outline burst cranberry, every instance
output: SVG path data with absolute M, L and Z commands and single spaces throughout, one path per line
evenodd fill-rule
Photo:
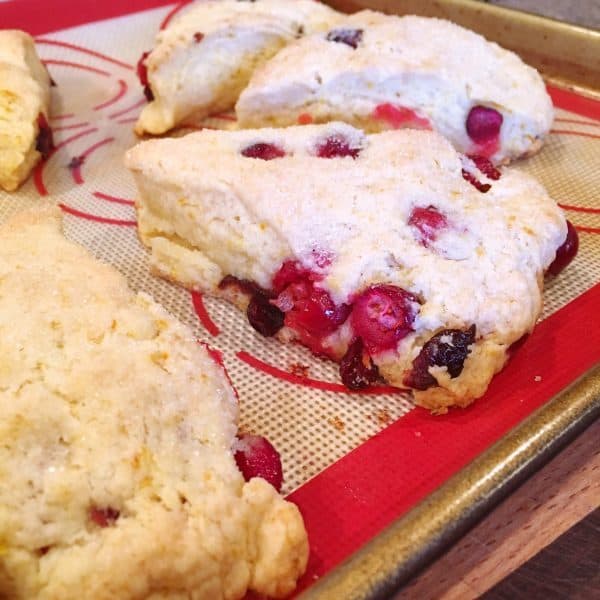
M 136 70 L 138 78 L 140 82 L 144 89 L 144 94 L 147 100 L 150 102 L 154 99 L 153 93 L 149 85 L 146 62 L 145 62 L 150 52 L 144 52 L 138 61 Z
M 266 337 L 274 336 L 284 325 L 284 313 L 271 303 L 267 295 L 260 293 L 255 293 L 252 297 L 247 308 L 247 318 L 252 327 L 261 334 Z
M 426 208 L 415 207 L 409 217 L 408 224 L 416 228 L 419 232 L 422 244 L 426 246 L 431 242 L 435 241 L 439 231 L 447 227 L 448 223 L 447 218 L 434 207 L 430 206 Z
M 479 191 L 482 193 L 488 192 L 491 188 L 491 184 L 485 184 L 480 181 L 471 173 L 464 169 L 462 169 L 462 175 L 464 179 L 472 185 Z
M 267 143 L 257 143 L 244 148 L 241 152 L 242 156 L 264 160 L 271 160 L 285 156 L 285 151 L 273 144 Z
M 327 41 L 331 41 L 345 44 L 355 49 L 362 40 L 363 30 L 359 29 L 337 29 L 329 32 L 326 37 Z
M 39 113 L 37 121 L 39 130 L 36 142 L 36 150 L 41 154 L 44 159 L 47 159 L 54 147 L 53 136 L 52 131 L 43 113 Z
M 466 121 L 466 129 L 469 136 L 476 144 L 486 144 L 498 138 L 503 121 L 503 116 L 495 109 L 479 105 L 473 107 L 470 111 Z
M 289 285 L 300 281 L 304 278 L 309 276 L 309 271 L 302 266 L 299 262 L 289 260 L 284 262 L 273 278 L 272 285 L 273 290 L 278 294 L 284 290 Z
M 235 460 L 245 480 L 248 481 L 254 477 L 260 477 L 264 479 L 280 492 L 283 480 L 283 476 L 281 460 L 279 454 L 268 440 L 263 437 L 249 434 L 239 434 L 236 445 Z
M 425 390 L 436 385 L 436 379 L 430 374 L 428 369 L 433 366 L 446 367 L 449 375 L 454 378 L 460 375 L 464 366 L 464 362 L 470 351 L 469 346 L 473 344 L 475 340 L 476 328 L 473 324 L 468 330 L 447 329 L 439 332 L 426 342 L 418 356 L 414 359 L 412 371 L 404 379 L 404 384 L 418 390 Z
M 340 362 L 339 368 L 341 379 L 345 386 L 352 390 L 356 390 L 365 388 L 380 380 L 380 377 L 378 369 L 364 349 L 364 345 L 361 338 L 357 338 L 349 347 L 346 353 Z
M 88 512 L 89 518 L 97 525 L 104 528 L 113 525 L 120 516 L 120 512 L 112 507 L 100 508 L 95 506 L 91 506 Z
M 577 231 L 570 221 L 567 221 L 567 234 L 564 242 L 557 250 L 555 259 L 546 271 L 552 275 L 558 275 L 574 258 L 578 252 L 579 242 Z
M 317 156 L 323 158 L 331 158 L 351 156 L 354 160 L 360 153 L 360 148 L 352 148 L 349 143 L 348 140 L 341 136 L 331 136 L 317 146 Z
M 356 334 L 361 337 L 367 350 L 371 354 L 394 348 L 400 340 L 410 332 L 417 312 L 417 298 L 410 293 L 393 285 L 382 284 L 370 287 L 355 300 L 351 316 L 352 325 Z
M 395 105 L 388 103 L 377 105 L 373 113 L 373 118 L 385 121 L 393 128 L 409 127 L 423 129 L 431 129 L 431 125 L 428 119 L 421 117 L 413 110 L 402 106 Z
M 483 156 L 477 155 L 469 155 L 468 158 L 472 160 L 475 164 L 479 171 L 485 175 L 490 179 L 495 180 L 499 180 L 501 176 L 501 172 L 496 168 L 494 166 L 489 159 Z

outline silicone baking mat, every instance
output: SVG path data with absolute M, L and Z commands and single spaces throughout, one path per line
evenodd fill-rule
M 224 302 L 191 293 L 148 274 L 148 255 L 136 236 L 133 180 L 121 164 L 124 151 L 138 141 L 131 129 L 145 100 L 135 74 L 135 65 L 142 52 L 151 48 L 157 30 L 186 4 L 166 6 L 118 17 L 113 15 L 161 2 L 135 2 L 126 9 L 110 2 L 101 7 L 82 2 L 77 13 L 50 10 L 48 21 L 30 13 L 31 1 L 0 5 L 0 15 L 18 19 L 14 25 L 36 34 L 37 48 L 57 85 L 52 92 L 51 124 L 57 148 L 17 193 L 0 193 L 0 220 L 47 197 L 58 202 L 65 213 L 65 234 L 126 274 L 132 288 L 148 292 L 193 329 L 199 338 L 219 350 L 240 398 L 241 428 L 267 436 L 282 454 L 285 478 L 284 490 L 302 508 L 311 542 L 311 560 L 301 586 L 305 588 L 415 504 L 600 359 L 600 334 L 596 317 L 600 301 L 600 206 L 593 197 L 600 184 L 600 104 L 562 90 L 551 90 L 557 108 L 555 126 L 542 152 L 517 166 L 536 175 L 565 210 L 580 234 L 580 252 L 573 264 L 558 277 L 548 282 L 541 324 L 503 372 L 494 381 L 488 393 L 470 408 L 435 417 L 413 406 L 409 393 L 380 387 L 364 393 L 348 393 L 340 383 L 336 364 L 315 358 L 304 348 L 263 338 L 250 327 L 245 316 Z M 207 127 L 236 128 L 235 118 L 222 114 L 205 122 Z M 102 17 L 114 18 L 45 34 L 46 30 Z

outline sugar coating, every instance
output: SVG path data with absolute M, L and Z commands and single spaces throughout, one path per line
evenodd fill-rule
M 155 99 L 144 107 L 135 128 L 137 133 L 161 134 L 190 117 L 201 119 L 212 113 L 232 108 L 254 69 L 261 65 L 287 43 L 299 36 L 328 28 L 340 17 L 339 13 L 314 0 L 260 0 L 253 2 L 242 2 L 235 0 L 209 0 L 197 4 L 158 34 L 156 46 L 146 60 L 149 84 Z
M 553 117 L 552 103 L 536 70 L 524 64 L 517 55 L 485 40 L 482 36 L 445 20 L 413 16 L 397 17 L 364 10 L 335 25 L 335 30 L 362 29 L 362 39 L 355 50 L 348 44 L 326 40 L 327 32 L 317 33 L 292 43 L 254 73 L 235 108 L 241 127 L 284 126 L 298 123 L 298 116 L 307 112 L 315 122 L 342 120 L 371 131 L 389 128 L 389 123 L 373 116 L 376 105 L 388 103 L 408 108 L 429 121 L 433 128 L 446 137 L 462 152 L 480 154 L 480 150 L 467 135 L 465 124 L 471 107 L 481 105 L 498 110 L 504 118 L 498 150 L 490 156 L 494 162 L 501 163 L 535 152 L 550 129 Z
M 0 30 L 0 187 L 7 191 L 14 191 L 26 178 L 41 156 L 36 149 L 36 141 L 39 130 L 37 120 L 40 113 L 47 117 L 50 99 L 50 78 L 36 53 L 33 39 L 27 33 L 17 30 Z
M 237 403 L 223 372 L 189 331 L 146 294 L 131 292 L 124 277 L 60 234 L 60 210 L 46 208 L 22 214 L 0 228 L 0 438 L 0 470 L 4 484 L 0 493 L 0 596 L 8 598 L 68 599 L 85 598 L 241 598 L 249 588 L 276 597 L 291 592 L 307 561 L 307 539 L 297 507 L 283 500 L 262 478 L 245 483 L 231 455 L 237 428 Z M 119 511 L 115 522 L 102 528 L 91 516 L 94 509 Z
M 478 340 L 466 363 L 463 376 L 452 379 L 437 372 L 439 387 L 417 394 L 417 400 L 425 405 L 435 396 L 434 404 L 466 404 L 484 392 L 492 375 L 504 365 L 507 347 L 533 328 L 541 308 L 543 274 L 566 236 L 566 221 L 561 211 L 537 181 L 516 169 L 505 170 L 500 181 L 491 181 L 436 132 L 397 130 L 368 135 L 343 123 L 232 132 L 202 131 L 178 139 L 145 141 L 126 153 L 126 165 L 133 171 L 139 190 L 137 205 L 139 231 L 142 241 L 151 248 L 153 268 L 161 275 L 195 289 L 219 295 L 218 284 L 225 275 L 251 280 L 268 289 L 283 261 L 293 259 L 324 278 L 317 285 L 326 289 L 337 304 L 350 303 L 357 294 L 374 283 L 391 283 L 415 294 L 422 302 L 412 333 L 404 338 L 397 349 L 373 358 L 388 381 L 401 386 L 404 373 L 429 337 L 443 328 L 466 329 L 475 323 Z M 428 247 L 422 244 L 417 230 L 408 223 L 413 208 L 435 206 L 450 223 Z M 331 137 L 346 140 L 350 147 L 361 150 L 357 158 L 317 158 L 316 146 Z M 244 157 L 240 151 L 255 143 L 272 143 L 287 152 L 285 157 L 267 161 Z M 334 354 L 341 358 L 351 338 L 348 321 L 328 340 Z M 493 187 L 483 195 L 461 176 L 464 167 Z M 319 257 L 327 256 L 331 264 L 319 266 Z

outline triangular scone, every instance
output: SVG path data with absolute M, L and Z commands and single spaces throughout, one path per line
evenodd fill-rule
M 52 137 L 48 122 L 48 116 L 50 97 L 50 78 L 47 71 L 37 56 L 33 39 L 24 32 L 16 30 L 0 30 L 0 188 L 13 192 L 27 177 L 41 156 L 48 154 L 52 147 Z
M 135 128 L 136 133 L 162 134 L 189 117 L 201 119 L 212 113 L 232 108 L 254 70 L 275 54 L 283 46 L 299 36 L 331 27 L 341 15 L 332 9 L 314 0 L 259 0 L 252 2 L 232 0 L 210 0 L 199 2 L 158 34 L 156 47 L 140 61 L 138 69 L 149 103 L 142 111 Z
M 485 156 L 495 163 L 503 163 L 532 153 L 539 149 L 552 124 L 553 116 L 552 104 L 540 75 L 513 53 L 487 41 L 480 35 L 444 20 L 412 16 L 398 17 L 363 10 L 349 17 L 327 32 L 317 33 L 292 43 L 256 72 L 237 102 L 236 111 L 241 127 L 283 126 L 310 122 L 345 121 L 371 132 L 400 127 L 432 128 L 447 137 L 460 152 Z
M 232 455 L 238 412 L 236 400 L 222 370 L 187 329 L 147 295 L 130 291 L 123 276 L 62 236 L 58 208 L 21 214 L 0 227 L 0 469 L 3 483 L 0 495 L 0 597 L 45 600 L 163 598 L 242 598 L 248 589 L 278 597 L 290 592 L 307 564 L 307 538 L 297 506 L 283 500 L 265 480 L 256 477 L 245 484 Z
M 391 384 L 415 388 L 416 402 L 439 410 L 452 404 L 465 405 L 483 394 L 493 374 L 504 365 L 510 345 L 532 329 L 541 309 L 543 275 L 567 236 L 567 223 L 561 211 L 535 179 L 514 169 L 501 173 L 480 158 L 476 163 L 460 155 L 438 133 L 403 129 L 368 135 L 345 124 L 335 124 L 226 132 L 205 130 L 179 139 L 145 141 L 128 152 L 125 162 L 133 172 L 139 189 L 137 205 L 140 238 L 151 248 L 154 271 L 185 286 L 229 297 L 247 308 L 250 323 L 264 335 L 294 336 L 316 353 L 341 360 L 342 381 L 354 388 L 377 380 L 377 370 Z

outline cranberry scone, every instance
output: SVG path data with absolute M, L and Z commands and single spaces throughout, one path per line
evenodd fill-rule
M 162 134 L 188 118 L 201 119 L 213 113 L 232 108 L 250 78 L 252 72 L 290 41 L 302 35 L 329 28 L 341 16 L 336 11 L 314 0 L 259 0 L 252 2 L 232 0 L 209 0 L 198 3 L 158 34 L 156 46 L 151 52 L 143 55 L 138 65 L 138 74 L 149 102 L 142 111 L 135 128 L 136 133 Z
M 458 153 L 436 132 L 405 129 L 368 135 L 344 123 L 229 132 L 204 130 L 179 139 L 146 141 L 129 150 L 125 163 L 133 171 L 139 191 L 137 206 L 140 239 L 152 249 L 151 263 L 158 274 L 191 288 L 228 298 L 247 310 L 248 320 L 261 334 L 299 340 L 315 353 L 340 361 L 341 380 L 352 389 L 379 381 L 413 389 L 417 403 L 442 412 L 449 405 L 466 405 L 484 393 L 493 375 L 505 364 L 510 346 L 533 328 L 541 308 L 544 271 L 568 263 L 574 230 L 568 227 L 562 212 L 535 179 L 514 169 L 501 173 L 482 157 L 471 159 Z
M 240 127 L 283 126 L 311 122 L 344 121 L 372 132 L 401 127 L 432 128 L 448 138 L 460 152 L 485 156 L 495 163 L 503 163 L 533 153 L 539 149 L 552 124 L 553 112 L 551 100 L 537 71 L 523 63 L 519 57 L 473 32 L 445 20 L 412 16 L 398 17 L 362 10 L 325 32 L 317 33 L 291 43 L 255 73 L 235 105 Z
M 40 158 L 48 155 L 53 147 L 52 134 L 48 121 L 51 81 L 47 71 L 37 55 L 33 39 L 27 33 L 17 30 L 0 30 L 0 188 L 14 192 L 27 177 Z
M 308 553 L 306 532 L 297 506 L 283 500 L 265 479 L 255 477 L 246 482 L 235 461 L 248 476 L 257 473 L 251 453 L 268 451 L 255 436 L 236 438 L 238 409 L 235 396 L 222 370 L 192 333 L 146 294 L 131 292 L 123 276 L 62 236 L 59 209 L 45 207 L 38 212 L 22 213 L 0 227 L 0 266 L 0 469 L 3 483 L 0 495 L 0 598 L 45 600 L 171 598 L 242 598 L 248 589 L 277 598 L 291 591 L 305 567 Z

